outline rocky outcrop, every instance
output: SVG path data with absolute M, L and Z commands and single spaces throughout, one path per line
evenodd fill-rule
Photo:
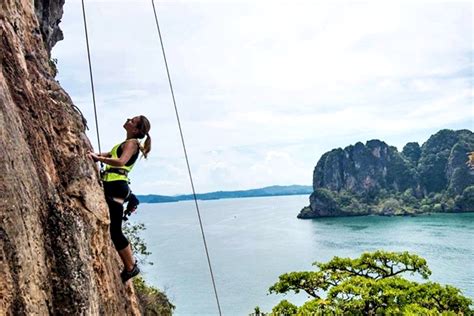
M 450 186 L 454 193 L 460 194 L 466 186 L 474 184 L 474 177 L 466 164 L 469 151 L 474 150 L 474 136 L 472 132 L 468 130 L 461 130 L 457 131 L 447 130 L 442 130 L 429 138 L 427 142 L 423 144 L 420 159 L 417 166 L 420 182 L 426 193 L 435 192 L 439 192 L 446 189 Z
M 35 12 L 38 19 L 39 27 L 43 40 L 43 43 L 49 55 L 53 46 L 59 41 L 63 39 L 63 35 L 62 31 L 59 27 L 63 13 L 63 6 L 65 2 L 64 0 L 57 0 L 53 1 L 49 0 L 41 0 L 43 1 L 36 0 L 34 2 L 35 8 Z
M 84 132 L 85 126 L 82 118 L 68 95 L 54 78 L 49 59 L 49 51 L 56 41 L 63 37 L 58 25 L 61 17 L 63 0 L 2 0 L 0 7 L 0 27 L 2 38 L 0 53 L 2 64 L 0 75 L 0 176 L 0 259 L 0 315 L 129 315 L 140 314 L 133 288 L 130 284 L 125 287 L 120 280 L 120 265 L 108 233 L 108 214 L 98 176 L 93 164 L 86 155 L 91 146 Z
M 338 148 L 324 154 L 317 163 L 313 175 L 313 192 L 310 197 L 310 205 L 302 210 L 298 217 L 307 218 L 326 216 L 336 216 L 374 214 L 390 215 L 423 212 L 422 207 L 424 202 L 426 211 L 432 203 L 433 209 L 444 211 L 474 211 L 474 202 L 469 199 L 472 189 L 466 190 L 474 184 L 474 173 L 466 164 L 468 153 L 474 150 L 474 134 L 468 130 L 441 130 L 420 147 L 417 143 L 408 143 L 400 154 L 396 148 L 378 140 L 368 141 L 365 145 L 359 142 L 343 149 Z M 433 203 L 425 201 L 421 203 L 421 199 L 432 199 Z M 462 198 L 463 203 L 455 202 Z
M 365 145 L 359 142 L 344 149 L 339 148 L 324 154 L 318 162 L 313 173 L 313 189 L 325 188 L 335 191 L 345 190 L 357 193 L 366 193 L 375 192 L 383 188 L 389 188 L 399 190 L 404 190 L 408 188 L 416 188 L 417 185 L 415 175 L 410 168 L 410 164 L 402 158 L 395 147 L 391 147 L 379 140 L 370 140 Z

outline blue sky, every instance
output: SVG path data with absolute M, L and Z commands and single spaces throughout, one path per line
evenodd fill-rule
M 402 149 L 403 144 L 412 141 L 423 142 L 440 128 L 473 129 L 473 6 L 472 2 L 406 1 L 370 1 L 366 3 L 335 1 L 156 1 L 165 46 L 197 192 L 245 189 L 277 184 L 312 184 L 313 169 L 321 155 L 328 150 L 376 138 Z M 153 150 L 148 160 L 141 160 L 132 174 L 132 188 L 136 193 L 177 194 L 191 192 L 177 125 L 150 1 L 86 0 L 88 23 L 102 146 L 104 151 L 126 138 L 122 125 L 126 118 L 141 114 L 148 116 L 152 123 Z M 58 60 L 58 79 L 88 120 L 90 141 L 97 147 L 80 1 L 66 1 L 61 27 L 66 38 L 56 45 L 51 55 Z

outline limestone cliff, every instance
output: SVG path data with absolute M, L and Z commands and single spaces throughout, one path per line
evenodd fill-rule
M 474 150 L 474 134 L 468 130 L 441 130 L 426 141 L 421 147 L 416 143 L 407 143 L 400 154 L 396 148 L 378 140 L 368 141 L 365 145 L 360 142 L 342 149 L 338 148 L 324 154 L 315 167 L 313 177 L 313 192 L 310 197 L 310 205 L 302 210 L 299 215 L 300 219 L 313 217 L 376 214 L 387 215 L 429 212 L 447 212 L 474 211 L 474 173 L 466 164 L 468 153 Z
M 0 52 L 2 67 L 0 74 L 0 165 L 1 169 L 0 190 L 0 260 L 0 315 L 132 315 L 140 313 L 132 285 L 123 286 L 119 278 L 120 267 L 117 255 L 111 243 L 108 232 L 108 214 L 101 187 L 93 163 L 87 159 L 86 153 L 92 147 L 84 132 L 85 126 L 82 118 L 68 95 L 54 78 L 49 57 L 51 47 L 63 37 L 58 25 L 62 15 L 63 0 L 2 0 L 0 6 L 0 28 L 2 41 Z

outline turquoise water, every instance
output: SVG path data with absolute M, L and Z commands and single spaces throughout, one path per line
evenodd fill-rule
M 282 299 L 288 299 L 299 306 L 307 299 L 305 295 L 267 295 L 268 288 L 285 272 L 311 269 L 313 261 L 327 261 L 335 255 L 357 257 L 363 252 L 379 249 L 395 251 L 411 251 L 425 258 L 432 272 L 430 280 L 446 284 L 451 284 L 461 289 L 465 295 L 474 298 L 474 245 L 473 241 L 474 213 L 460 214 L 438 214 L 415 217 L 383 217 L 371 216 L 344 218 L 329 218 L 313 220 L 300 220 L 296 218 L 298 211 L 308 203 L 308 196 L 271 197 L 199 201 L 200 208 L 223 315 L 248 315 L 257 304 L 264 311 L 268 311 Z M 130 217 L 133 223 L 145 223 L 147 228 L 142 234 L 152 254 L 149 258 L 155 265 L 142 267 L 146 281 L 164 290 L 176 307 L 175 315 L 217 315 L 217 307 L 193 200 L 175 203 L 153 204 L 141 204 L 137 214 Z

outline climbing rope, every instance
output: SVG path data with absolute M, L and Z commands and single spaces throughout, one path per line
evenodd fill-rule
M 163 42 L 159 24 L 155 5 L 153 0 L 151 0 L 152 5 L 158 34 L 163 56 L 167 74 L 169 86 L 170 88 L 175 111 L 176 116 L 181 138 L 181 140 L 185 157 L 189 176 L 193 193 L 197 214 L 199 221 L 201 232 L 206 254 L 207 258 L 208 265 L 213 286 L 215 296 L 219 313 L 219 315 L 222 315 L 219 299 L 214 276 L 206 240 L 202 222 L 198 203 L 196 195 L 191 171 L 190 167 L 184 138 L 179 116 L 170 74 L 166 56 Z
M 199 221 L 201 232 L 206 254 L 209 269 L 219 314 L 222 315 L 221 309 L 214 276 L 207 244 L 204 231 L 195 189 L 187 153 L 184 137 L 181 125 L 173 88 L 170 74 L 165 52 L 157 15 L 154 0 L 151 0 L 156 24 L 160 42 L 164 60 L 173 102 L 181 139 L 189 176 L 193 193 L 197 214 Z M 101 152 L 99 129 L 97 114 L 97 110 L 95 98 L 95 93 L 92 68 L 90 54 L 85 7 L 84 0 L 82 0 L 82 8 L 86 41 L 91 86 L 94 109 L 94 112 L 99 152 Z
M 92 68 L 91 61 L 89 43 L 87 27 L 86 14 L 84 0 L 82 0 L 82 9 L 84 25 L 85 34 L 87 50 L 89 69 L 92 95 L 94 110 L 95 121 L 97 138 L 98 142 L 98 149 L 100 154 L 101 152 L 100 138 L 99 131 L 99 127 L 97 115 L 97 110 L 96 106 L 95 93 L 94 85 Z M 102 162 L 101 161 L 100 164 L 102 170 L 103 166 Z

